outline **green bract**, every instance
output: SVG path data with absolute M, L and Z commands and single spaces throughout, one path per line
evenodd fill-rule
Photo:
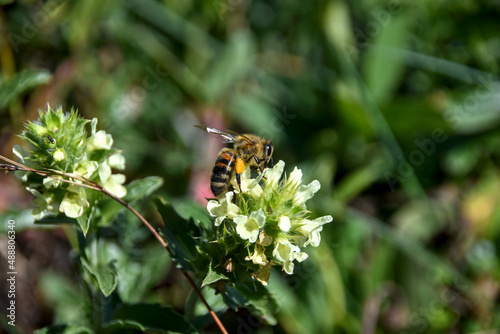
M 320 242 L 320 233 L 324 224 L 332 221 L 332 216 L 325 216 L 311 220 L 307 219 L 310 213 L 307 209 L 305 202 L 312 197 L 320 188 L 320 184 L 316 180 L 307 185 L 302 185 L 302 172 L 295 167 L 291 174 L 282 178 L 285 162 L 279 161 L 274 168 L 265 170 L 264 175 L 255 179 L 251 178 L 250 170 L 246 169 L 241 176 L 241 194 L 233 178 L 232 183 L 235 190 L 227 192 L 223 197 L 208 202 L 207 208 L 211 215 L 215 217 L 215 226 L 221 226 L 218 243 L 230 245 L 231 249 L 238 249 L 234 242 L 241 244 L 247 251 L 248 255 L 245 260 L 253 278 L 266 285 L 269 278 L 269 270 L 271 265 L 278 264 L 282 266 L 282 270 L 289 274 L 293 273 L 294 261 L 301 262 L 307 258 L 307 254 L 302 251 L 305 246 L 310 245 L 317 247 Z M 232 242 L 228 242 L 231 232 L 234 237 Z M 258 183 L 263 180 L 263 187 Z M 229 255 L 231 250 L 226 250 Z
M 38 220 L 50 215 L 55 215 L 60 212 L 71 218 L 79 218 L 90 208 L 90 204 L 96 200 L 95 191 L 77 186 L 86 180 L 95 182 L 112 194 L 120 198 L 126 195 L 126 190 L 124 186 L 125 176 L 121 174 L 112 174 L 112 168 L 123 170 L 125 166 L 125 160 L 118 150 L 112 148 L 113 140 L 111 135 L 102 130 L 97 131 L 97 118 L 91 121 L 80 118 L 75 110 L 68 112 L 63 112 L 62 108 L 54 110 L 48 106 L 47 111 L 39 111 L 39 120 L 34 122 L 27 122 L 21 137 L 30 144 L 26 151 L 19 146 L 14 146 L 13 152 L 20 158 L 22 163 L 34 169 L 53 172 L 52 176 L 42 177 L 29 172 L 17 172 L 30 192 L 35 196 L 33 202 L 35 206 L 33 217 Z M 87 133 L 86 127 L 89 122 L 91 130 L 90 137 Z M 71 184 L 60 181 L 63 178 L 77 184 Z

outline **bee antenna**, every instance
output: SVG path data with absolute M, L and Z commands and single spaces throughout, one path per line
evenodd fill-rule
M 246 136 L 246 135 L 238 133 L 234 131 L 230 130 L 227 130 L 225 131 L 233 135 L 240 136 L 247 140 L 247 141 L 251 143 L 255 143 L 255 142 Z

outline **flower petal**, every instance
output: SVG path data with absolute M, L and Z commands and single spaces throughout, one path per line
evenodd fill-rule
M 298 187 L 301 184 L 302 180 L 302 171 L 296 167 L 295 167 L 293 171 L 290 174 L 287 179 L 286 186 Z
M 273 251 L 273 255 L 277 260 L 281 262 L 292 261 L 294 258 L 293 252 L 300 252 L 300 248 L 297 246 L 290 243 L 286 238 L 280 237 L 276 239 L 275 247 Z
M 261 245 L 266 247 L 267 246 L 271 245 L 272 241 L 273 241 L 273 237 L 267 235 L 265 231 L 261 231 L 259 235 L 259 239 L 258 243 Z
M 294 196 L 294 204 L 298 206 L 302 206 L 306 201 L 313 197 L 316 192 L 321 188 L 319 181 L 315 180 L 310 183 L 311 184 L 305 185 L 300 185 L 295 195 Z
M 258 281 L 259 282 L 264 286 L 267 286 L 270 276 L 270 273 L 271 265 L 266 265 L 260 270 L 251 274 L 251 277 Z
M 224 220 L 227 217 L 225 216 L 220 216 L 216 218 L 214 224 L 216 226 L 222 225 L 221 224 Z
M 47 177 L 43 179 L 43 185 L 47 188 L 53 187 L 56 188 L 60 186 L 62 182 L 61 180 L 50 177 Z
M 321 240 L 320 233 L 323 229 L 323 225 L 332 221 L 333 220 L 332 216 L 324 216 L 317 218 L 312 221 L 305 219 L 300 223 L 302 225 L 296 229 L 297 232 L 303 235 L 307 238 L 305 242 L 300 246 L 306 246 L 310 244 L 314 247 L 319 246 Z
M 304 252 L 298 252 L 300 253 L 295 253 L 295 260 L 298 260 L 296 261 L 301 262 L 307 259 L 308 258 L 308 254 Z
M 255 264 L 261 265 L 265 265 L 269 262 L 265 254 L 265 247 L 260 246 L 257 244 L 256 246 L 255 244 L 254 252 L 252 255 L 252 256 L 246 258 L 246 260 L 250 260 Z
M 58 162 L 64 160 L 66 156 L 63 150 L 59 149 L 58 149 L 54 152 L 53 157 L 56 162 Z
M 207 210 L 209 211 L 210 215 L 214 217 L 223 216 L 225 213 L 225 211 L 222 205 L 218 201 L 214 200 L 210 200 L 207 204 Z
M 265 224 L 266 220 L 266 216 L 261 208 L 257 211 L 253 211 L 251 212 L 249 217 L 254 220 L 257 224 L 259 228 L 262 228 Z
M 103 185 L 104 184 L 105 184 L 110 176 L 111 176 L 111 169 L 107 163 L 105 162 L 102 163 L 98 165 L 100 166 L 98 167 L 99 171 L 99 177 Z
M 207 209 L 212 216 L 217 217 L 215 221 L 215 226 L 219 226 L 224 220 L 227 217 L 231 219 L 239 214 L 239 210 L 238 206 L 231 202 L 234 195 L 232 191 L 226 193 L 224 198 L 221 198 L 217 200 L 210 200 L 207 204 Z
M 292 261 L 286 261 L 282 266 L 282 270 L 286 272 L 287 274 L 291 275 L 293 274 L 294 264 Z
M 284 169 L 285 164 L 281 159 L 273 168 L 267 169 L 266 168 L 264 182 L 266 186 L 267 189 L 272 189 L 276 188 L 281 177 Z
M 260 214 L 264 215 L 262 211 L 258 212 L 252 212 L 249 216 L 239 215 L 233 218 L 233 220 L 236 224 L 236 231 L 241 238 L 245 240 L 249 240 L 250 243 L 255 243 L 259 235 L 260 229 L 265 223 L 265 216 L 262 218 Z
M 107 150 L 111 149 L 111 148 L 113 144 L 113 139 L 111 135 L 106 133 L 104 130 L 100 130 L 94 135 L 93 142 L 93 146 L 97 149 L 107 149 Z
M 94 135 L 96 132 L 97 124 L 98 120 L 97 118 L 93 118 L 91 121 L 91 135 Z
M 287 232 L 290 230 L 291 226 L 290 218 L 287 216 L 281 216 L 279 219 L 278 225 L 281 231 L 282 230 L 283 232 Z
M 235 204 L 232 201 L 234 194 L 233 192 L 227 192 L 225 196 L 225 201 L 227 216 L 230 218 L 232 218 L 238 214 L 239 214 L 239 207 Z
M 127 193 L 127 192 L 126 188 L 122 185 L 125 181 L 125 175 L 121 174 L 112 174 L 108 179 L 104 185 L 104 188 L 112 194 L 119 198 L 120 198 L 124 197 Z
M 83 213 L 84 209 L 89 207 L 89 203 L 82 195 L 70 192 L 67 192 L 61 203 L 59 207 L 60 212 L 63 212 L 67 217 L 72 218 L 76 218 L 80 217 Z
M 115 168 L 119 170 L 124 170 L 125 168 L 125 157 L 121 154 L 117 153 L 112 155 L 108 158 L 108 165 L 113 168 Z
M 75 169 L 75 173 L 79 174 L 86 178 L 90 178 L 95 171 L 99 169 L 99 165 L 96 161 L 92 161 L 84 160 L 84 161 L 77 164 Z

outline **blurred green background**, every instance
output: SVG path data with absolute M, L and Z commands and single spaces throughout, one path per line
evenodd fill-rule
M 288 173 L 296 165 L 303 169 L 305 182 L 318 179 L 323 187 L 308 207 L 314 217 L 331 213 L 335 220 L 324 228 L 321 247 L 309 249 L 310 259 L 297 266 L 293 277 L 274 271 L 269 287 L 280 304 L 277 327 L 259 324 L 244 310 L 223 313 L 222 319 L 231 333 L 492 333 L 500 327 L 500 209 L 500 78 L 500 2 L 492 0 L 470 1 L 279 1 L 239 0 L 175 1 L 134 0 L 128 1 L 2 0 L 0 12 L 0 61 L 2 80 L 0 87 L 0 154 L 12 157 L 11 146 L 18 143 L 23 121 L 37 118 L 37 110 L 46 106 L 76 107 L 85 118 L 99 117 L 98 127 L 110 133 L 127 159 L 127 181 L 156 174 L 166 181 L 160 193 L 175 203 L 202 203 L 210 195 L 207 180 L 221 144 L 191 125 L 200 124 L 268 137 L 275 145 L 274 161 L 285 160 Z M 1 232 L 9 216 L 17 216 L 19 283 L 23 309 L 18 318 L 19 327 L 28 331 L 72 318 L 70 298 L 77 298 L 71 286 L 76 274 L 64 228 L 34 228 L 29 217 L 31 198 L 11 175 L 0 175 Z M 144 298 L 170 305 L 182 312 L 189 289 L 174 266 L 156 268 L 149 286 L 143 288 Z M 52 289 L 54 280 L 69 290 Z M 137 232 L 149 237 L 143 226 L 136 225 Z M 150 248 L 161 248 L 151 240 Z M 5 292 L 0 297 L 3 309 Z M 0 245 L 7 244 L 3 234 Z

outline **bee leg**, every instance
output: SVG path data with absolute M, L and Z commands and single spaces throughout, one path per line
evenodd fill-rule
M 241 156 L 240 154 L 236 160 L 235 169 L 236 178 L 240 192 L 242 192 L 241 183 L 241 174 L 245 169 L 245 165 L 244 161 L 239 157 Z
M 242 191 L 241 184 L 241 179 L 240 175 L 242 174 L 237 173 L 235 174 L 237 183 L 241 194 Z
M 264 161 L 264 168 L 272 168 L 273 166 L 273 159 L 274 158 L 270 157 L 268 159 Z M 267 179 L 264 175 L 263 178 L 267 180 Z
M 249 162 L 253 157 L 261 174 L 264 172 L 264 171 L 261 165 L 261 161 L 257 156 L 253 155 L 247 159 L 247 162 Z M 264 161 L 264 164 L 267 168 L 267 161 L 268 160 Z M 267 179 L 265 178 L 267 177 L 263 176 L 264 179 Z
M 257 156 L 253 155 L 251 156 L 247 159 L 247 163 L 248 162 L 253 158 L 255 161 L 260 172 L 262 173 L 263 171 L 263 169 L 261 165 L 261 161 Z
M 264 163 L 265 168 L 272 168 L 273 166 L 273 160 L 272 156 L 268 158 Z

